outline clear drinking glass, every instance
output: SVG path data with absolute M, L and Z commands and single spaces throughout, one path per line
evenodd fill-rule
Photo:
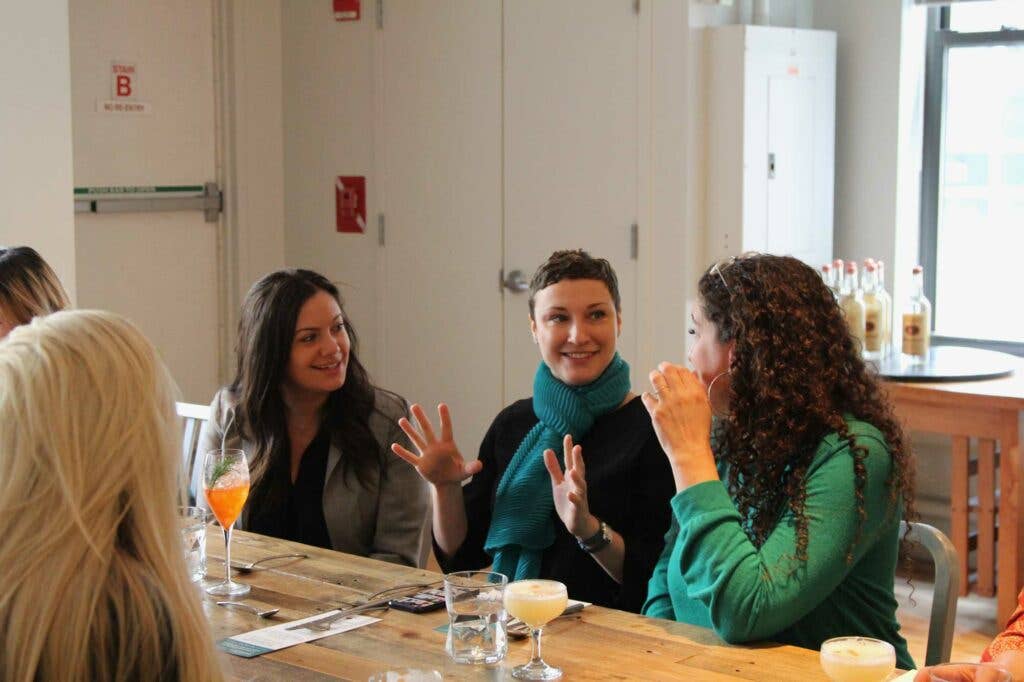
M 820 650 L 820 664 L 826 675 L 834 682 L 881 682 L 888 679 L 895 669 L 896 663 L 895 649 L 889 642 L 868 637 L 849 636 L 829 639 L 822 644 Z
M 503 599 L 508 580 L 504 574 L 486 571 L 460 571 L 445 575 L 445 598 L 449 621 L 446 643 L 446 649 L 451 658 L 458 663 L 491 664 L 501 661 L 507 653 L 507 637 L 505 629 L 506 614 Z
M 197 507 L 179 507 L 179 513 L 180 529 L 185 552 L 186 562 L 189 576 L 192 582 L 197 582 L 203 579 L 206 573 L 206 526 L 209 521 L 209 513 L 204 509 Z
M 206 589 L 207 593 L 220 596 L 237 596 L 247 594 L 250 590 L 250 586 L 232 581 L 230 570 L 230 544 L 232 528 L 246 501 L 249 491 L 249 471 L 245 453 L 239 449 L 217 449 L 207 453 L 204 460 L 204 491 L 209 507 L 218 520 L 223 530 L 225 541 L 225 580 Z
M 541 658 L 541 638 L 543 626 L 563 613 L 568 601 L 566 586 L 560 582 L 548 580 L 524 580 L 510 583 L 505 591 L 505 607 L 508 613 L 524 622 L 530 627 L 532 636 L 532 657 L 528 663 L 514 668 L 512 672 L 514 678 L 527 680 L 553 680 L 562 677 L 561 669 L 546 664 Z
M 992 663 L 946 663 L 929 668 L 931 682 L 1012 682 L 1012 675 L 1002 667 Z

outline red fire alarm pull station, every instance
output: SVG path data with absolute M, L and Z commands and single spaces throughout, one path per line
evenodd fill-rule
M 358 21 L 360 18 L 360 0 L 333 0 L 333 8 L 334 16 L 336 21 Z
M 336 232 L 364 234 L 366 227 L 366 189 L 365 176 L 336 176 Z

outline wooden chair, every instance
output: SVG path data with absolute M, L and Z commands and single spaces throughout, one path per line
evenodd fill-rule
M 183 472 L 189 481 L 189 505 L 195 504 L 196 489 L 191 480 L 197 452 L 199 434 L 203 422 L 209 420 L 209 406 L 205 405 L 176 402 L 177 414 L 183 418 L 184 422 L 182 445 L 182 456 Z
M 996 440 L 977 438 L 977 458 L 971 458 L 970 439 L 966 436 L 953 436 L 952 441 L 951 499 L 951 517 L 950 538 L 958 554 L 962 578 L 959 595 L 966 596 L 972 586 L 977 594 L 988 597 L 994 596 L 996 592 L 996 543 L 998 539 L 998 511 L 999 505 L 997 485 L 999 462 L 999 454 Z M 970 496 L 970 485 L 972 477 L 976 477 L 977 496 Z M 973 551 L 975 556 L 975 571 L 971 571 L 970 555 Z M 970 531 L 972 518 L 976 530 Z
M 927 524 L 914 523 L 907 538 L 925 547 L 932 557 L 935 568 L 935 583 L 928 630 L 925 661 L 925 666 L 949 661 L 955 622 L 961 575 L 957 552 L 949 538 L 939 530 Z M 900 522 L 900 535 L 901 539 L 906 529 L 906 522 Z

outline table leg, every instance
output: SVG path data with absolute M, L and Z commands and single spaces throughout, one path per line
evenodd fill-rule
M 1005 415 L 1004 419 L 1000 465 L 1000 488 L 997 597 L 997 622 L 1001 628 L 1017 606 L 1017 596 L 1024 583 L 1024 563 L 1020 554 L 1024 546 L 1023 525 L 1020 518 L 1021 508 L 1020 484 L 1022 479 L 1020 437 L 1016 411 Z

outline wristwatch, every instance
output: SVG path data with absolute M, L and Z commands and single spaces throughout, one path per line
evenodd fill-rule
M 607 524 L 601 520 L 599 530 L 593 535 L 587 538 L 583 538 L 575 537 L 580 548 L 589 553 L 594 553 L 601 550 L 611 543 L 612 539 Z

